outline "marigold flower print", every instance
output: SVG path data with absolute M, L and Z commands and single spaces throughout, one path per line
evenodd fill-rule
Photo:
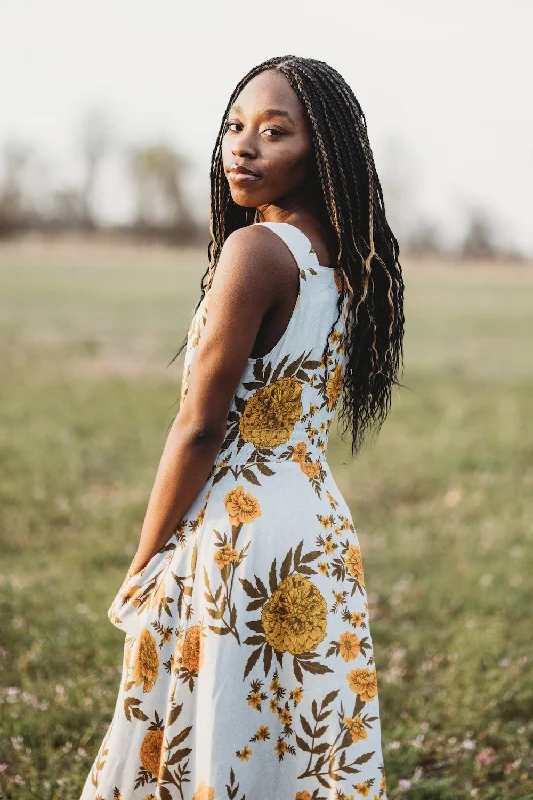
M 242 438 L 245 442 L 250 442 L 259 448 L 273 448 L 288 441 L 294 428 L 302 413 L 302 407 L 301 396 L 303 387 L 299 381 L 292 377 L 286 376 L 256 391 L 245 404 L 245 408 L 240 420 L 240 430 Z
M 251 522 L 261 515 L 260 505 L 257 499 L 250 493 L 245 493 L 244 486 L 240 485 L 228 492 L 224 499 L 224 503 L 230 519 L 231 525 L 234 526 Z
M 343 372 L 340 364 L 338 364 L 328 378 L 327 385 L 328 406 L 331 410 L 336 405 L 342 388 L 343 380 Z
M 154 776 L 158 776 L 159 772 L 161 759 L 164 736 L 163 730 L 148 730 L 141 744 L 140 757 L 142 765 L 147 772 Z
M 376 671 L 365 668 L 356 668 L 346 675 L 348 679 L 351 690 L 358 694 L 365 703 L 370 701 L 377 695 L 377 682 Z
M 186 631 L 182 649 L 182 666 L 189 671 L 199 672 L 204 660 L 204 642 L 202 633 L 199 625 L 193 625 Z
M 360 546 L 350 545 L 345 552 L 344 559 L 348 572 L 354 577 L 356 577 L 360 585 L 364 587 L 365 586 L 364 579 L 362 561 Z
M 341 392 L 346 365 L 347 317 L 352 292 L 340 273 L 319 265 L 304 234 L 288 223 L 264 223 L 288 243 L 299 269 L 300 295 L 287 333 L 265 358 L 249 359 L 229 408 L 225 435 L 206 482 L 166 543 L 137 574 L 127 573 L 108 610 L 109 621 L 125 635 L 122 675 L 115 713 L 89 773 L 80 800 L 354 800 L 359 797 L 386 800 L 376 673 L 361 549 L 351 512 L 336 483 L 327 460 L 328 438 Z M 212 296 L 208 289 L 191 323 L 182 378 L 183 398 L 192 379 Z
M 313 650 L 326 636 L 327 603 L 315 585 L 303 575 L 294 575 L 284 579 L 269 601 L 264 605 L 261 617 L 267 640 L 275 650 L 295 655 Z
M 362 739 L 366 739 L 368 735 L 366 728 L 360 716 L 353 718 L 344 718 L 343 722 L 344 722 L 348 729 L 351 735 L 354 742 L 356 742 Z
M 135 686 L 143 685 L 143 691 L 147 692 L 151 691 L 158 677 L 159 671 L 159 660 L 155 638 L 146 628 L 143 628 L 139 637 L 136 648 L 133 655 L 133 662 L 131 668 L 132 676 Z

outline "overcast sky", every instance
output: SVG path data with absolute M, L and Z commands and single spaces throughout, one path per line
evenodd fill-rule
M 359 100 L 367 118 L 370 140 L 385 190 L 392 181 L 404 181 L 407 194 L 401 208 L 395 208 L 407 221 L 419 212 L 437 221 L 452 238 L 461 235 L 469 204 L 483 205 L 498 223 L 507 242 L 533 255 L 533 131 L 532 74 L 533 1 L 529 0 L 342 0 L 315 0 L 269 3 L 161 0 L 0 0 L 0 144 L 17 137 L 31 144 L 51 166 L 50 179 L 77 180 L 76 130 L 85 111 L 98 105 L 112 117 L 117 138 L 129 144 L 163 138 L 185 152 L 191 160 L 191 185 L 195 216 L 208 215 L 208 182 L 210 157 L 225 105 L 235 84 L 255 64 L 274 55 L 296 54 L 325 60 L 342 73 Z M 119 167 L 110 160 L 98 192 L 98 209 L 106 219 L 122 219 L 130 213 L 131 195 Z

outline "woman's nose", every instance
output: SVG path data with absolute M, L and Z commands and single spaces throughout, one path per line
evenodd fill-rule
M 233 142 L 231 151 L 233 155 L 238 156 L 244 156 L 255 157 L 255 148 L 251 141 L 250 137 L 242 134 L 238 139 Z

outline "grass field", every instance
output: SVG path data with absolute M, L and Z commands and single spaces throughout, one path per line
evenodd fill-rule
M 394 395 L 393 408 L 379 437 L 350 462 L 348 444 L 332 434 L 328 455 L 337 482 L 349 504 L 362 546 L 379 688 L 386 775 L 390 800 L 513 800 L 533 797 L 533 625 L 531 620 L 533 568 L 533 265 L 476 266 L 405 262 L 406 322 L 404 389 Z M 107 619 L 106 612 L 133 557 L 168 426 L 177 410 L 183 355 L 167 369 L 186 332 L 206 263 L 205 252 L 37 244 L 0 247 L 1 481 L 0 797 L 17 800 L 76 800 L 114 709 L 122 665 L 123 636 Z

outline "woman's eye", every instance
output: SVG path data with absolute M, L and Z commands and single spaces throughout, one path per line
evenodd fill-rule
M 267 138 L 275 138 L 281 135 L 283 135 L 283 131 L 279 129 L 275 128 L 267 128 L 260 132 L 263 134 L 266 133 L 268 134 Z M 225 131 L 238 132 L 231 126 L 235 126 L 238 128 L 240 125 L 240 123 L 234 122 L 227 122 L 225 127 Z

